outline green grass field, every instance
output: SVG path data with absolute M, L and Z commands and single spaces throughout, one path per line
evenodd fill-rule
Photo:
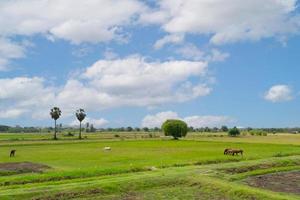
M 96 134 L 89 134 L 86 140 L 76 140 L 76 137 L 66 137 L 60 136 L 60 140 L 56 141 L 50 140 L 51 134 L 0 134 L 0 163 L 28 162 L 44 164 L 51 167 L 43 172 L 26 172 L 19 170 L 0 169 L 0 199 L 115 199 L 300 199 L 300 195 L 296 193 L 278 192 L 249 186 L 244 182 L 248 177 L 277 172 L 300 171 L 300 135 L 290 134 L 280 134 L 264 136 L 242 136 L 234 138 L 219 134 L 191 134 L 186 138 L 178 141 L 158 136 L 158 132 L 154 138 L 146 138 L 148 133 L 139 134 L 131 133 L 119 133 L 120 137 L 114 137 L 115 133 L 100 133 Z M 235 148 L 244 150 L 244 156 L 237 156 L 223 155 L 224 148 Z M 17 150 L 15 157 L 9 158 L 9 152 L 12 148 Z M 110 146 L 112 151 L 103 151 L 104 146 Z

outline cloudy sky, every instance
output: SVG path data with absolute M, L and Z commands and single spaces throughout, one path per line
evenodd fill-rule
M 53 106 L 59 106 L 63 113 L 60 122 L 64 124 L 74 124 L 74 111 L 79 108 L 84 108 L 88 116 L 87 120 L 99 127 L 142 126 L 156 127 L 167 118 L 178 118 L 184 120 L 193 127 L 229 125 L 261 127 L 275 127 L 300 126 L 300 14 L 298 0 L 228 0 L 225 5 L 222 0 L 89 0 L 82 1 L 64 0 L 0 0 L 0 124 L 17 125 L 52 125 L 48 110 Z

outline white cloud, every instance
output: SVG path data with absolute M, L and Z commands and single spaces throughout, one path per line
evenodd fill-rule
M 2 0 L 0 3 L 0 71 L 8 70 L 11 59 L 17 59 L 25 56 L 26 44 L 18 44 L 12 40 L 17 36 L 27 37 L 37 35 L 42 35 L 49 40 L 54 41 L 58 39 L 62 39 L 71 42 L 72 44 L 108 42 L 112 40 L 122 42 L 128 40 L 128 34 L 124 31 L 123 27 L 133 24 L 137 19 L 141 12 L 145 11 L 146 7 L 142 2 L 135 0 L 87 0 L 83 1 L 63 0 L 29 0 L 25 1 L 19 0 Z M 74 52 L 76 56 L 81 56 L 86 54 L 87 48 Z
M 46 87 L 44 79 L 37 77 L 27 78 L 29 77 L 18 77 L 12 78 L 0 79 L 0 96 L 1 104 L 0 108 L 3 112 L 2 118 L 13 118 L 20 117 L 21 115 L 29 113 L 31 117 L 38 119 L 49 115 L 49 109 L 55 102 L 55 90 L 50 87 Z
M 205 53 L 202 51 L 196 46 L 192 44 L 187 44 L 181 47 L 176 50 L 176 53 L 184 57 L 184 58 L 196 60 L 204 60 Z
M 141 18 L 143 23 L 155 23 L 160 24 L 165 31 L 169 34 L 198 34 L 210 36 L 211 43 L 216 44 L 220 44 L 231 43 L 239 41 L 256 41 L 265 38 L 275 37 L 279 40 L 281 40 L 290 34 L 299 34 L 300 22 L 299 15 L 294 13 L 297 7 L 297 0 L 258 0 L 244 1 L 234 0 L 226 1 L 226 5 L 222 0 L 162 0 L 157 3 L 159 8 L 153 10 L 144 14 Z M 155 15 L 160 16 L 155 18 Z
M 110 122 L 103 118 L 98 119 L 86 117 L 82 122 L 82 124 L 90 123 L 89 124 L 91 125 L 92 123 L 95 128 L 100 128 L 108 124 Z M 70 123 L 69 125 L 72 126 L 77 126 L 75 127 L 79 126 L 79 121 L 75 119 L 75 120 Z
M 10 67 L 8 67 L 10 60 L 25 57 L 25 45 L 19 44 L 10 40 L 5 38 L 1 38 L 1 34 L 0 36 L 0 71 L 3 71 L 8 69 Z
M 108 0 L 87 0 L 83 2 L 82 1 L 64 0 L 53 0 L 49 1 L 41 0 L 27 0 L 26 2 L 21 0 L 16 0 L 12 1 L 1 1 L 0 6 L 0 19 L 5 19 L 0 21 L 0 35 L 6 36 L 19 35 L 27 35 L 42 34 L 46 35 L 50 38 L 54 38 L 64 39 L 76 44 L 84 42 L 98 43 L 99 42 L 108 41 L 122 37 L 122 27 L 132 23 L 135 19 L 135 15 L 137 15 L 145 9 L 145 6 L 140 2 L 136 0 L 116 0 L 112 1 Z
M 184 40 L 184 36 L 181 34 L 173 34 L 171 35 L 167 35 L 160 39 L 155 42 L 154 47 L 155 49 L 159 49 L 163 47 L 167 44 L 172 43 L 177 43 L 175 44 L 182 43 Z
M 207 81 L 207 63 L 198 61 L 187 61 L 183 60 L 162 62 L 156 61 L 151 62 L 140 56 L 131 56 L 121 59 L 119 58 L 111 60 L 100 60 L 85 70 L 81 77 L 72 77 L 62 86 L 51 87 L 43 78 L 37 77 L 20 77 L 0 79 L 0 98 L 1 102 L 0 109 L 7 113 L 17 113 L 13 110 L 20 110 L 19 116 L 25 113 L 30 116 L 36 119 L 49 118 L 49 109 L 53 106 L 57 106 L 62 109 L 64 117 L 71 117 L 75 109 L 84 108 L 87 112 L 91 112 L 114 107 L 129 106 L 149 107 L 162 105 L 168 103 L 175 103 L 188 101 L 199 97 L 208 95 L 211 91 L 210 85 Z M 13 117 L 18 115 L 6 114 L 7 118 Z M 195 82 L 188 82 L 192 76 Z
M 155 127 L 161 127 L 162 123 L 168 119 L 180 119 L 180 118 L 177 113 L 171 111 L 167 111 L 165 112 L 161 112 L 154 115 L 148 115 L 143 118 L 141 126 L 144 127 L 154 128 Z
M 212 49 L 210 54 L 208 55 L 207 56 L 207 61 L 214 62 L 221 62 L 225 60 L 230 56 L 229 53 L 219 51 L 218 49 Z
M 209 94 L 211 90 L 209 86 L 205 84 L 205 77 L 207 69 L 207 63 L 198 61 L 196 62 L 182 60 L 178 61 L 154 62 L 149 62 L 140 56 L 131 56 L 123 59 L 107 60 L 100 60 L 86 70 L 83 77 L 88 82 L 85 86 L 81 85 L 83 91 L 90 92 L 94 94 L 98 94 L 100 99 L 104 99 L 96 101 L 102 103 L 101 105 L 105 107 L 128 105 L 139 106 L 153 106 L 171 102 L 180 102 L 196 98 L 200 96 L 204 96 Z M 199 82 L 193 84 L 187 81 L 190 77 L 194 77 Z
M 230 56 L 229 53 L 223 52 L 222 52 L 219 50 L 214 48 L 209 51 L 203 51 L 199 48 L 193 44 L 189 44 L 189 43 L 179 47 L 176 51 L 176 53 L 187 59 L 196 60 L 194 61 L 199 61 L 216 62 L 221 62 L 225 60 Z
M 285 85 L 274 85 L 266 92 L 265 97 L 264 95 L 265 100 L 270 101 L 275 103 L 276 102 L 280 102 L 289 101 L 293 99 L 292 90 L 289 86 Z
M 21 116 L 26 113 L 26 110 L 21 109 L 17 109 L 11 108 L 12 109 L 8 109 L 1 112 L 0 118 L 5 119 L 9 118 L 12 119 L 17 118 Z
M 190 117 L 185 117 L 183 120 L 190 126 L 197 128 L 202 127 L 219 127 L 223 125 L 225 125 L 234 121 L 233 119 L 227 116 L 188 116 Z
M 195 128 L 206 127 L 219 127 L 226 124 L 231 123 L 234 121 L 232 118 L 225 116 L 195 116 L 179 117 L 179 115 L 175 112 L 169 111 L 165 111 L 167 112 L 161 112 L 154 115 L 148 115 L 143 118 L 142 123 L 142 127 L 147 127 L 151 128 L 156 127 L 161 127 L 162 123 L 168 119 L 180 119 L 184 121 L 189 125 L 187 126 L 191 126 Z

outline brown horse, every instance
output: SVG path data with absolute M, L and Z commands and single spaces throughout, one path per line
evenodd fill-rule
M 230 150 L 233 150 L 230 148 L 226 148 L 224 151 L 224 155 L 227 155 L 228 154 Z
M 16 150 L 11 150 L 10 155 L 10 157 L 14 157 L 15 155 Z
M 228 150 L 227 153 L 227 154 L 231 154 L 232 156 L 241 154 L 243 157 L 243 150 L 239 149 L 230 149 L 232 150 Z

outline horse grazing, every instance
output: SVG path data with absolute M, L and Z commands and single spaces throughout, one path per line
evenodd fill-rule
M 230 149 L 232 150 L 228 150 L 227 154 L 231 154 L 232 156 L 240 154 L 243 156 L 243 150 L 239 149 Z
M 233 150 L 230 148 L 226 148 L 224 151 L 224 155 L 227 155 L 228 154 L 230 150 Z
M 10 157 L 14 157 L 15 155 L 16 150 L 11 150 L 10 155 Z

